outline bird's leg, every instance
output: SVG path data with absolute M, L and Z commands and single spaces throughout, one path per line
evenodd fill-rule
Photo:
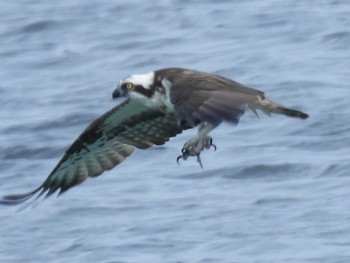
M 213 147 L 215 151 L 217 147 L 212 143 L 212 138 L 208 135 L 210 131 L 214 129 L 217 125 L 215 125 L 208 123 L 205 122 L 198 125 L 198 131 L 197 135 L 185 143 L 181 151 L 182 153 L 177 159 L 178 164 L 180 159 L 186 160 L 187 158 L 191 156 L 195 156 L 197 157 L 197 161 L 201 167 L 202 169 L 203 167 L 200 157 L 200 153 L 205 149 L 209 149 Z

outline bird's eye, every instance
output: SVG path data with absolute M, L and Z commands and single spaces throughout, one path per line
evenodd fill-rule
M 131 83 L 127 83 L 126 85 L 127 89 L 132 89 L 134 85 Z

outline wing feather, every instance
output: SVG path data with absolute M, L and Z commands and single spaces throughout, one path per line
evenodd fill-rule
M 164 110 L 148 107 L 134 100 L 128 99 L 121 104 L 115 107 L 90 124 L 71 146 L 67 150 L 62 158 L 41 186 L 31 192 L 25 194 L 4 196 L 0 201 L 0 204 L 11 205 L 19 204 L 27 200 L 36 194 L 49 196 L 59 190 L 59 195 L 72 187 L 84 182 L 87 178 L 98 176 L 107 170 L 111 169 L 120 163 L 126 158 L 131 155 L 135 148 L 145 149 L 155 145 L 162 145 L 172 137 L 182 132 L 182 130 L 189 127 L 182 127 L 178 126 L 174 113 L 168 112 L 164 112 Z
M 248 104 L 257 101 L 259 97 L 263 98 L 264 94 L 261 91 L 246 87 L 238 83 L 220 76 L 194 71 L 184 71 L 180 78 L 171 80 L 172 85 L 170 97 L 175 107 L 175 111 L 180 120 L 185 121 L 193 126 L 202 121 L 206 121 L 217 124 L 226 121 L 236 124 L 245 111 Z
M 247 109 L 250 109 L 255 115 L 257 109 L 262 111 L 267 114 L 275 113 L 303 119 L 309 118 L 307 114 L 297 110 L 291 109 L 267 99 L 262 91 L 247 87 L 235 81 L 217 75 L 185 69 L 171 69 L 172 75 L 167 81 L 171 84 L 170 95 L 170 101 L 174 104 L 176 116 L 180 119 L 181 122 L 186 122 L 193 127 L 202 121 L 206 121 L 215 124 L 219 124 L 224 121 L 236 124 Z

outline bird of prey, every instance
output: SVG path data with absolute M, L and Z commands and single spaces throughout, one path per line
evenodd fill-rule
M 265 97 L 264 92 L 259 90 L 247 87 L 225 77 L 193 70 L 180 68 L 164 68 L 144 74 L 137 74 L 124 78 L 113 92 L 113 98 L 125 98 L 122 102 L 91 123 L 66 151 L 62 158 L 43 183 L 37 189 L 25 194 L 3 196 L 0 200 L 0 204 L 13 205 L 20 204 L 35 195 L 48 197 L 57 191 L 61 194 L 70 188 L 81 183 L 90 177 L 95 177 L 119 164 L 136 149 L 145 149 L 155 145 L 161 145 L 184 130 L 197 127 L 198 133 L 184 144 L 180 155 L 177 160 L 181 159 L 185 160 L 189 157 L 196 157 L 201 166 L 200 153 L 204 150 L 214 146 L 208 134 L 219 125 L 224 122 L 236 124 L 247 109 L 257 115 L 257 109 L 269 115 L 273 113 L 304 119 L 308 118 L 307 114 L 300 111 L 288 108 Z

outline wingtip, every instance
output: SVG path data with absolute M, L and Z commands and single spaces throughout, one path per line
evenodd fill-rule
M 40 187 L 28 193 L 22 194 L 9 195 L 3 196 L 0 200 L 0 205 L 14 206 L 17 205 L 21 204 L 28 200 L 32 197 L 39 191 L 43 188 L 41 185 Z

